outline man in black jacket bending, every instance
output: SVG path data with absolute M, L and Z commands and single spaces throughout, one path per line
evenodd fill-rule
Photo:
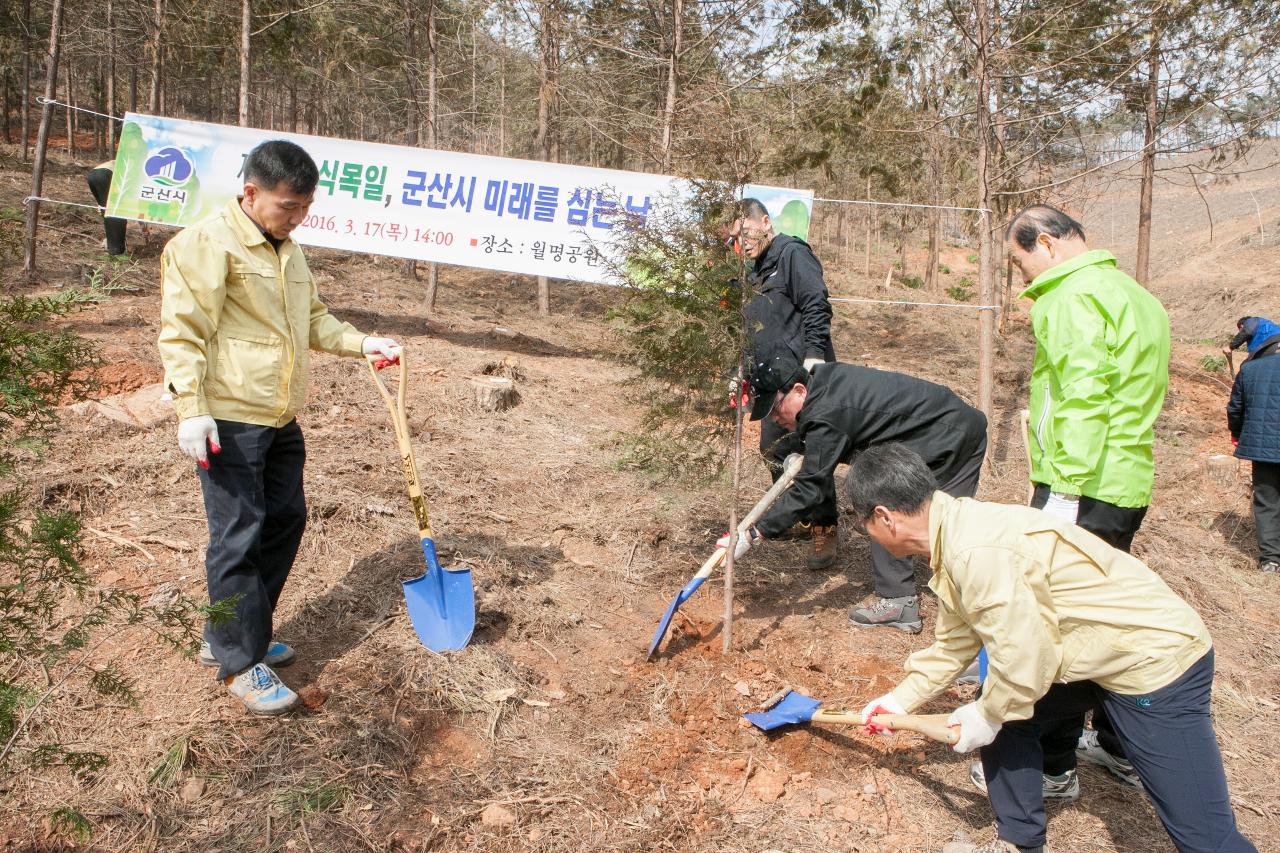
M 749 536 L 738 538 L 740 554 L 757 541 L 776 537 L 799 519 L 821 507 L 835 505 L 835 469 L 869 447 L 898 441 L 922 456 L 944 492 L 956 497 L 974 497 L 986 448 L 986 417 L 946 388 L 908 375 L 841 363 L 817 364 L 811 372 L 792 356 L 786 355 L 755 365 L 750 378 L 753 420 L 769 419 L 786 430 L 793 430 L 804 443 L 804 463 L 791 488 L 782 495 Z M 859 627 L 891 626 L 915 634 L 922 628 L 911 558 L 896 558 L 873 541 L 871 548 L 875 589 L 880 600 L 849 612 L 850 622 Z
M 776 234 L 764 205 L 758 199 L 748 198 L 739 203 L 739 215 L 730 228 L 730 243 L 754 262 L 747 279 L 754 293 L 745 313 L 752 363 L 767 361 L 781 354 L 789 354 L 807 370 L 818 364 L 836 361 L 830 331 L 832 311 L 823 277 L 822 266 L 806 242 L 790 235 Z M 797 517 L 794 522 L 811 527 L 813 551 L 806 560 L 809 568 L 817 570 L 834 566 L 837 554 L 836 510 L 834 482 L 829 506 L 814 507 L 812 514 Z M 784 428 L 768 421 L 761 426 L 760 451 L 775 481 L 782 471 L 782 460 L 791 453 L 804 451 L 798 438 Z

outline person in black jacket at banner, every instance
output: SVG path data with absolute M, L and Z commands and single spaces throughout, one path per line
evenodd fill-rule
M 901 442 L 922 457 L 947 495 L 972 498 L 976 493 L 987 442 L 987 418 L 946 387 L 903 374 L 841 363 L 821 363 L 808 370 L 789 353 L 754 365 L 749 379 L 752 397 L 751 420 L 768 418 L 786 430 L 794 430 L 804 445 L 804 465 L 793 483 L 748 535 L 738 538 L 738 557 L 759 540 L 775 538 L 817 507 L 835 502 L 835 468 L 868 448 L 889 442 Z M 895 558 L 877 544 L 871 544 L 875 587 L 879 600 L 869 606 L 850 610 L 850 622 L 859 627 L 886 626 L 917 634 L 922 629 L 912 558 Z
M 1280 334 L 1272 336 L 1252 351 L 1236 375 L 1227 410 L 1229 431 L 1236 446 L 1235 456 L 1252 462 L 1253 512 L 1259 549 L 1259 569 L 1268 574 L 1280 573 L 1280 427 L 1280 348 Z
M 729 244 L 754 262 L 747 278 L 754 294 L 745 311 L 751 362 L 766 361 L 782 353 L 790 354 L 807 369 L 836 359 L 830 332 L 832 312 L 821 264 L 805 241 L 789 235 L 776 234 L 765 207 L 758 199 L 748 198 L 739 203 L 737 217 L 730 227 Z M 829 501 L 813 507 L 810 514 L 794 520 L 800 525 L 811 528 L 813 550 L 806 562 L 810 569 L 826 569 L 835 564 L 837 549 L 835 486 L 831 484 Z M 804 452 L 798 439 L 786 429 L 770 422 L 761 425 L 760 451 L 775 480 L 781 473 L 783 459 L 792 452 Z

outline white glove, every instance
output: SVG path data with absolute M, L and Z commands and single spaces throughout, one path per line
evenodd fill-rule
M 738 534 L 734 556 L 735 561 L 739 560 L 747 553 L 751 546 L 762 540 L 762 535 L 753 527 L 744 534 Z M 716 541 L 716 548 L 728 549 L 730 535 L 727 533 Z
M 803 361 L 803 369 L 807 372 L 811 372 L 818 365 L 825 363 L 825 360 L 821 358 L 808 358 Z
M 366 336 L 362 343 L 362 351 L 365 356 L 376 355 L 392 364 L 398 361 L 402 347 L 393 339 L 380 337 Z
M 178 442 L 181 450 L 196 461 L 205 470 L 209 469 L 208 452 L 216 454 L 221 452 L 218 432 L 214 418 L 209 415 L 199 415 L 181 420 L 178 430 Z
M 1043 511 L 1059 519 L 1074 523 L 1077 519 L 1079 508 L 1079 496 L 1066 494 L 1058 492 L 1051 492 L 1049 498 L 1044 506 Z
M 958 708 L 948 716 L 948 726 L 960 726 L 959 738 L 952 748 L 958 753 L 966 753 L 993 742 L 1001 728 L 1001 724 L 992 724 L 979 711 L 976 703 L 969 703 Z
M 892 735 L 892 731 L 878 727 L 870 727 L 869 722 L 872 717 L 882 714 L 904 714 L 908 713 L 898 700 L 891 693 L 887 693 L 873 700 L 862 709 L 861 718 L 863 725 L 867 727 L 869 732 L 873 730 L 877 734 Z

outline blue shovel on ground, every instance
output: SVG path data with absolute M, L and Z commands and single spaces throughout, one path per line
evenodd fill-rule
M 404 350 L 399 357 L 399 379 L 396 394 L 392 394 L 378 372 L 391 363 L 377 356 L 368 356 L 368 365 L 374 381 L 391 415 L 411 503 L 416 520 L 427 570 L 418 578 L 403 582 L 407 610 L 416 633 L 423 645 L 434 652 L 464 649 L 472 638 L 475 622 L 475 596 L 470 569 L 447 569 L 440 566 L 432 536 L 426 500 L 422 492 L 411 445 L 406 409 L 407 371 Z
M 671 621 L 678 607 L 690 597 L 722 562 L 726 554 L 726 548 L 717 547 L 693 578 L 680 592 L 668 607 L 658 625 L 648 650 L 646 660 L 651 660 L 667 632 Z M 790 454 L 783 463 L 783 473 L 738 526 L 738 535 L 743 537 L 792 482 L 802 466 L 803 458 L 800 454 Z
M 863 726 L 867 733 L 912 731 L 943 743 L 954 744 L 959 736 L 958 729 L 947 725 L 948 714 L 925 715 L 897 714 L 882 714 L 873 717 L 864 725 L 860 713 L 843 710 L 820 710 L 821 701 L 784 688 L 766 702 L 764 711 L 743 714 L 745 718 L 760 729 L 767 731 L 791 724 L 813 722 Z

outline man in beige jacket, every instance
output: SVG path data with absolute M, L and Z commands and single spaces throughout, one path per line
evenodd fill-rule
M 205 561 L 210 602 L 234 599 L 235 617 L 226 624 L 206 625 L 201 663 L 218 668 L 218 678 L 255 713 L 275 714 L 287 712 L 299 699 L 271 669 L 292 662 L 294 650 L 272 638 L 272 615 L 296 555 L 306 519 L 302 477 L 306 448 L 294 414 L 305 405 L 311 349 L 352 357 L 375 354 L 394 361 L 400 348 L 392 339 L 369 337 L 327 313 L 301 250 L 289 235 L 307 217 L 319 176 L 315 162 L 300 146 L 276 139 L 255 147 L 244 163 L 244 194 L 214 217 L 184 230 L 167 245 L 162 258 L 162 313 L 159 346 L 167 384 L 179 419 L 178 444 L 198 465 L 210 535 Z
M 953 712 L 949 723 L 959 728 L 958 753 L 979 748 L 997 825 L 998 840 L 983 846 L 948 844 L 948 853 L 1045 850 L 1045 817 L 1040 796 L 1043 758 L 1037 729 L 1097 701 L 1104 706 L 1163 824 L 1180 851 L 1257 852 L 1237 829 L 1210 715 L 1213 651 L 1210 636 L 1198 614 L 1139 559 L 1113 548 L 1089 532 L 1036 509 L 986 503 L 944 494 L 919 456 L 901 444 L 886 444 L 865 451 L 853 463 L 845 482 L 854 521 L 894 556 L 928 555 L 933 574 L 929 585 L 939 600 L 934 644 L 907 659 L 906 676 L 891 692 L 867 704 L 863 715 L 912 712 L 947 688 L 985 646 L 990 662 L 980 698 Z M 1030 801 L 1040 806 L 1027 811 L 1018 804 Z

